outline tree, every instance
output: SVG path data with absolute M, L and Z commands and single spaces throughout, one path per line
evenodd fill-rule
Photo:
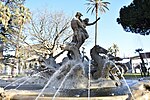
M 9 44 L 13 45 L 16 49 L 16 56 L 18 56 L 17 53 L 19 45 L 20 38 L 22 38 L 22 35 L 21 34 L 23 30 L 24 24 L 30 20 L 30 14 L 29 9 L 23 6 L 23 4 L 25 0 L 12 0 L 14 1 L 8 0 L 4 0 L 6 1 L 0 2 L 0 38 L 3 42 L 7 44 L 7 46 L 11 46 Z
M 37 44 L 41 44 L 41 50 L 49 51 L 46 53 L 51 56 L 54 56 L 54 53 L 56 53 L 56 50 L 59 49 L 60 44 L 62 44 L 72 36 L 72 34 L 70 34 L 71 30 L 70 29 L 70 24 L 71 18 L 64 16 L 66 15 L 62 12 L 49 12 L 45 10 L 46 11 L 37 11 L 41 13 L 36 13 L 34 14 L 30 24 L 29 30 L 30 36 L 31 34 L 31 39 L 37 43 Z M 39 52 L 40 54 L 40 51 Z
M 19 48 L 19 44 L 21 39 L 23 39 L 22 31 L 23 31 L 24 26 L 30 19 L 30 12 L 28 8 L 27 8 L 23 5 L 25 0 L 7 0 L 3 1 L 1 0 L 0 5 L 0 38 L 3 43 L 8 44 L 13 44 L 8 46 L 14 46 L 15 49 L 16 47 L 15 57 L 16 57 L 18 61 L 17 63 L 19 70 L 20 68 L 19 63 L 20 59 L 19 50 L 18 52 Z M 12 72 L 13 70 L 14 66 L 13 68 L 12 66 Z M 0 51 L 0 52 L 4 52 L 2 51 Z M 2 48 L 1 50 L 3 50 Z
M 118 48 L 117 44 L 113 44 L 112 46 L 108 48 L 108 52 L 115 57 L 116 57 L 118 52 L 119 52 L 119 48 Z
M 3 55 L 3 43 L 5 40 L 5 35 L 4 31 L 7 27 L 8 26 L 8 22 L 10 19 L 10 15 L 11 17 L 10 11 L 8 7 L 2 4 L 2 2 L 0 2 L 0 38 L 1 44 L 0 42 L 1 47 L 0 48 L 0 56 L 2 59 Z
M 18 19 L 17 23 L 18 25 L 19 30 L 18 28 L 17 32 L 17 40 L 16 51 L 15 56 L 18 57 L 20 56 L 18 54 L 19 50 L 18 52 L 19 48 L 19 44 L 21 37 L 23 39 L 22 33 L 24 26 L 24 24 L 30 20 L 31 19 L 30 15 L 31 16 L 28 8 L 25 8 L 22 4 L 21 6 L 20 4 L 19 9 L 15 9 L 17 10 L 16 12 Z
M 123 28 L 126 32 L 130 32 L 139 34 L 144 35 L 149 35 L 150 31 L 150 13 L 149 9 L 150 5 L 150 1 L 148 0 L 133 0 L 133 1 L 130 5 L 122 7 L 120 10 L 120 17 L 118 18 L 117 19 L 118 24 L 121 24 Z
M 111 3 L 107 2 L 106 2 L 102 0 L 86 0 L 89 2 L 85 4 L 89 6 L 87 9 L 87 11 L 88 13 L 91 9 L 91 13 L 93 13 L 95 9 L 96 16 L 96 20 L 97 20 L 98 16 L 98 9 L 99 9 L 101 13 L 105 13 L 107 11 L 105 9 L 109 10 L 107 6 L 107 5 Z M 97 31 L 98 29 L 97 28 L 98 26 L 96 21 L 95 27 L 95 46 L 97 43 Z
M 29 18 L 29 15 L 28 17 L 22 14 L 22 12 L 25 8 L 26 9 L 25 11 L 27 12 L 27 9 L 23 6 L 24 0 L 1 0 L 0 5 L 0 16 L 1 14 L 0 19 L 0 21 L 1 39 L 3 35 L 3 37 L 8 39 L 8 38 L 11 34 L 15 33 L 15 30 L 18 29 L 18 25 L 19 27 L 21 23 L 18 21 L 20 21 L 24 18 L 24 20 Z M 21 11 L 21 15 L 20 13 Z M 21 18 L 22 16 L 22 19 Z

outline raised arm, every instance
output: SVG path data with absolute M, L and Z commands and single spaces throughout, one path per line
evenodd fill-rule
M 97 20 L 92 23 L 86 23 L 86 26 L 94 25 L 100 18 L 100 16 Z

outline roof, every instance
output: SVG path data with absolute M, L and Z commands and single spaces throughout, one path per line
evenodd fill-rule
M 145 58 L 150 58 L 150 52 L 144 52 L 146 53 L 141 53 L 142 57 Z M 125 59 L 140 59 L 140 56 L 138 55 L 135 56 L 122 58 Z
M 146 53 L 141 53 L 142 57 L 145 58 L 150 58 L 150 52 L 144 52 Z

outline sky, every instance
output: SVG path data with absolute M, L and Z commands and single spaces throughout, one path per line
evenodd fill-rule
M 119 12 L 122 7 L 124 6 L 128 6 L 133 0 L 103 0 L 110 2 L 110 5 L 108 5 L 109 10 L 105 11 L 107 12 L 103 14 L 99 13 L 99 17 L 101 18 L 98 23 L 98 33 L 97 44 L 107 49 L 113 45 L 113 42 L 115 45 L 116 43 L 119 48 L 120 53 L 119 54 L 118 56 L 122 57 L 133 56 L 137 55 L 137 53 L 135 53 L 135 49 L 142 48 L 143 48 L 143 52 L 149 52 L 150 50 L 149 44 L 150 42 L 150 36 L 146 36 L 140 35 L 133 33 L 129 32 L 125 32 L 120 24 L 117 23 L 116 20 L 119 16 Z M 85 0 L 26 0 L 25 5 L 25 6 L 29 8 L 31 12 L 33 12 L 39 9 L 47 9 L 50 11 L 63 11 L 66 15 L 73 16 L 74 16 L 77 11 L 81 12 L 83 15 L 82 19 L 87 18 L 89 18 L 91 23 L 92 22 L 95 20 L 95 14 L 87 13 L 87 7 L 89 7 L 84 4 L 88 2 Z M 86 50 L 86 54 L 89 55 L 90 49 L 94 46 L 95 42 L 94 41 L 95 31 L 95 27 L 93 26 L 88 26 L 86 29 L 88 30 L 89 36 L 89 37 L 86 41 L 83 46 L 84 46 Z

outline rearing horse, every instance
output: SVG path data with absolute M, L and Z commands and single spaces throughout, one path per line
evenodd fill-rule
M 97 79 L 98 78 L 110 78 L 114 80 L 115 80 L 117 79 L 114 74 L 118 74 L 117 73 L 113 73 L 114 69 L 118 68 L 117 67 L 116 64 L 112 61 L 106 58 L 106 56 L 99 55 L 102 54 L 106 55 L 108 52 L 107 50 L 103 48 L 98 45 L 96 45 L 91 49 L 90 54 L 93 61 L 93 65 L 96 69 L 96 71 L 93 75 L 93 77 Z M 115 72 L 117 72 L 116 70 Z
M 107 50 L 103 48 L 98 45 L 95 45 L 90 51 L 91 59 L 92 57 L 94 67 L 96 68 L 96 72 L 94 74 L 94 78 L 100 78 L 101 76 L 103 67 L 106 61 L 105 57 L 103 56 L 98 55 L 101 53 L 102 54 L 107 54 L 108 51 Z
M 93 73 L 93 77 L 97 79 L 98 78 L 111 78 L 113 80 L 118 80 L 116 79 L 121 78 L 124 73 L 127 72 L 128 69 L 127 68 L 124 64 L 118 63 L 113 62 L 113 61 L 106 58 L 106 56 L 99 55 L 102 54 L 106 55 L 108 52 L 107 50 L 103 48 L 98 45 L 96 45 L 90 50 L 90 54 L 93 61 L 92 65 L 96 68 L 96 70 L 94 74 Z

